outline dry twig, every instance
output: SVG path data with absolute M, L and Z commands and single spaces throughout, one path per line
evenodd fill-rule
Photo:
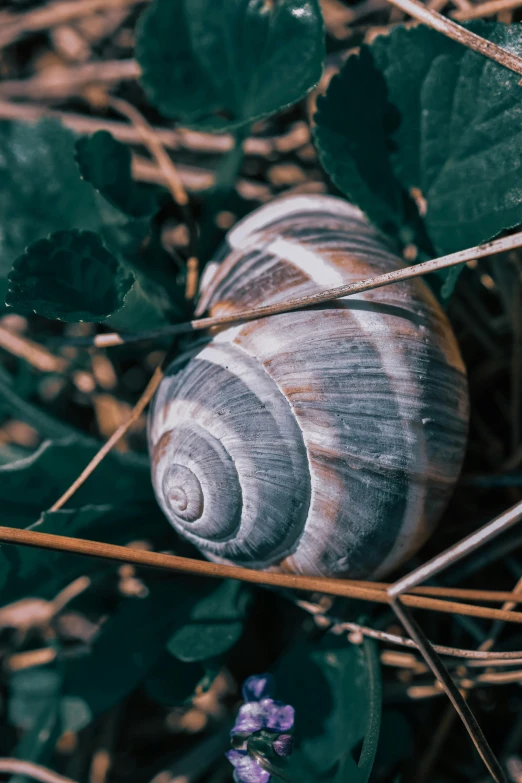
M 336 619 L 325 613 L 321 606 L 305 601 L 290 594 L 286 596 L 298 606 L 321 620 L 321 625 L 325 624 L 329 626 L 328 630 L 337 635 L 345 633 L 366 636 L 382 642 L 418 650 L 418 646 L 412 639 L 365 626 L 355 623 Z M 433 644 L 434 648 L 438 654 L 453 657 L 466 659 L 466 666 L 501 666 L 508 665 L 512 661 L 516 664 L 522 663 L 522 651 L 498 652 L 492 652 L 463 648 L 457 648 Z
M 477 18 L 482 18 L 506 11 L 517 9 L 522 6 L 522 0 L 488 0 L 477 5 L 468 4 L 468 6 L 454 11 L 449 14 L 455 19 L 459 21 L 466 21 Z
M 41 345 L 26 338 L 12 332 L 0 325 L 0 347 L 13 355 L 23 359 L 41 372 L 54 372 L 61 373 L 65 371 L 67 367 L 67 362 L 64 358 L 56 356 Z
M 137 109 L 125 100 L 111 98 L 109 102 L 115 109 L 130 119 L 140 136 L 142 141 L 146 145 L 164 176 L 165 182 L 175 202 L 181 209 L 190 235 L 189 239 L 190 253 L 187 263 L 186 298 L 193 299 L 197 294 L 199 264 L 196 251 L 197 241 L 197 229 L 191 212 L 189 208 L 189 198 L 181 177 L 177 169 L 154 130 Z
M 89 134 L 102 130 L 108 130 L 116 139 L 129 144 L 141 144 L 142 137 L 135 127 L 118 121 L 91 117 L 64 111 L 54 110 L 43 104 L 35 103 L 17 103 L 6 100 L 0 100 L 0 119 L 34 122 L 44 117 L 53 117 L 75 132 Z M 224 154 L 234 147 L 234 139 L 232 134 L 214 134 L 182 128 L 166 128 L 152 127 L 156 137 L 166 148 L 174 150 L 184 149 L 193 152 L 207 154 Z M 292 152 L 309 143 L 310 139 L 310 131 L 306 123 L 299 121 L 291 126 L 289 130 L 279 136 L 263 137 L 248 137 L 244 143 L 245 155 L 268 157 L 275 152 L 284 153 Z
M 108 4 L 107 0 L 58 0 L 44 6 L 24 13 L 7 13 L 2 16 L 2 28 L 0 32 L 0 47 L 4 47 L 14 42 L 24 34 L 48 29 L 64 23 L 73 21 L 100 11 L 107 10 Z M 110 7 L 115 8 L 135 5 L 146 0 L 110 0 Z
M 0 758 L 0 773 L 9 773 L 15 775 L 20 775 L 32 778 L 43 783 L 74 783 L 76 782 L 51 770 L 43 766 L 34 763 L 13 758 Z
M 504 49 L 459 25 L 431 9 L 418 0 L 388 0 L 391 4 L 423 23 L 452 39 L 473 50 L 493 60 L 517 74 L 522 75 L 522 58 Z
M 387 592 L 392 602 L 392 608 L 412 638 L 417 644 L 425 660 L 437 678 L 465 725 L 480 755 L 493 778 L 500 783 L 506 780 L 503 770 L 488 744 L 463 694 L 455 684 L 433 647 L 406 607 L 403 593 L 422 582 L 436 575 L 514 525 L 522 516 L 522 501 L 503 514 L 401 579 L 389 588 Z
M 183 183 L 188 191 L 194 193 L 199 193 L 214 187 L 216 180 L 216 172 L 206 168 L 178 164 L 177 169 Z M 145 182 L 166 185 L 164 173 L 155 163 L 137 155 L 133 155 L 132 164 L 132 174 L 135 179 Z M 262 202 L 269 200 L 272 196 L 272 191 L 267 185 L 247 178 L 240 177 L 236 181 L 236 190 L 243 193 L 244 197 Z
M 59 66 L 48 69 L 28 79 L 16 80 L 7 80 L 0 83 L 0 97 L 5 98 L 18 97 L 16 98 L 62 99 L 73 95 L 87 85 L 94 83 L 114 84 L 126 80 L 135 80 L 141 73 L 135 60 L 115 60 L 109 61 L 92 62 L 73 66 Z
M 224 326 L 301 309 L 406 280 L 515 248 L 522 247 L 522 231 L 512 235 L 491 241 L 484 244 L 412 266 L 406 267 L 381 275 L 330 289 L 314 294 L 290 300 L 284 302 L 220 316 L 201 318 L 156 330 L 147 331 L 132 335 L 122 335 L 114 333 L 98 335 L 93 338 L 82 338 L 67 340 L 68 344 L 108 347 L 142 340 Z
M 114 433 L 109 440 L 105 443 L 78 477 L 68 489 L 53 505 L 49 511 L 56 511 L 63 507 L 73 495 L 78 490 L 113 447 L 125 434 L 129 428 L 139 417 L 153 396 L 163 376 L 163 371 L 159 366 L 154 373 L 145 390 L 131 412 L 128 418 Z
M 137 549 L 57 535 L 43 533 L 33 530 L 0 527 L 0 542 L 37 547 L 54 551 L 63 551 L 120 562 L 215 578 L 228 578 L 266 586 L 284 587 L 297 590 L 303 590 L 388 604 L 393 600 L 385 590 L 373 588 L 369 582 L 367 587 L 349 580 L 257 571 L 246 568 Z M 476 605 L 469 605 L 427 597 L 407 594 L 400 599 L 408 606 L 461 615 L 503 620 L 509 622 L 522 623 L 522 613 L 504 611 Z

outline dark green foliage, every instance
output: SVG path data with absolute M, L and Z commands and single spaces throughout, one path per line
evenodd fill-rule
M 224 582 L 209 595 L 196 603 L 191 611 L 189 620 L 186 624 L 178 626 L 166 645 L 171 654 L 185 662 L 198 661 L 216 657 L 224 653 L 237 642 L 243 630 L 243 623 L 250 600 L 250 590 L 246 584 L 229 580 Z
M 142 82 L 151 102 L 167 116 L 176 117 L 188 124 L 214 129 L 238 126 L 278 111 L 302 98 L 320 79 L 324 55 L 323 28 L 318 0 L 280 0 L 276 3 L 259 0 L 155 0 L 142 18 L 137 41 L 136 54 L 142 70 Z
M 89 231 L 72 230 L 55 232 L 47 239 L 40 239 L 29 246 L 23 255 L 17 258 L 9 275 L 6 303 L 20 313 L 35 312 L 47 318 L 73 322 L 104 320 L 122 307 L 125 297 L 134 280 L 104 246 L 97 234 Z
M 84 320 L 99 321 L 110 317 L 113 328 L 131 331 L 162 325 L 182 315 L 172 261 L 159 251 L 157 239 L 151 226 L 151 219 L 161 206 L 162 188 L 135 184 L 130 177 L 130 151 L 105 132 L 90 139 L 80 139 L 78 157 L 84 177 L 91 179 L 93 184 L 83 180 L 74 158 L 75 135 L 54 120 L 44 120 L 33 125 L 14 122 L 0 122 L 0 221 L 3 227 L 0 236 L 0 291 L 5 296 L 8 275 L 12 267 L 8 304 L 19 312 L 35 312 L 46 317 L 71 321 Z
M 81 180 L 74 159 L 75 135 L 53 120 L 44 120 L 34 124 L 7 122 L 0 122 L 0 214 L 2 229 L 0 233 L 0 278 L 4 280 L 16 258 L 22 254 L 27 246 L 55 231 L 77 229 L 98 231 L 102 225 L 111 226 L 122 222 L 121 213 L 116 211 L 97 195 L 90 185 Z M 2 297 L 5 292 L 5 281 L 2 285 Z
M 31 729 L 37 724 L 42 712 L 48 711 L 49 701 L 54 699 L 60 690 L 60 676 L 53 667 L 42 666 L 12 673 L 9 682 L 9 721 L 18 728 L 26 730 Z
M 315 783 L 319 780 L 340 783 L 366 783 L 370 774 L 379 738 L 381 707 L 380 668 L 374 642 L 366 640 L 361 647 L 347 644 L 345 639 L 328 635 L 319 642 L 309 644 L 303 640 L 297 643 L 281 660 L 274 672 L 277 685 L 277 698 L 294 706 L 296 711 L 294 731 L 297 749 L 289 760 L 288 775 L 293 779 L 308 783 Z
M 72 510 L 44 513 L 40 521 L 31 527 L 41 532 L 107 542 L 113 544 L 124 545 L 144 536 L 144 523 L 146 523 L 149 540 L 160 541 L 170 532 L 164 518 L 152 507 L 131 505 L 117 506 L 106 505 L 102 506 L 86 506 Z M 72 556 L 62 552 L 50 552 L 29 548 L 2 547 L 0 554 L 0 564 L 7 577 L 1 596 L 3 604 L 23 598 L 27 594 L 48 599 L 52 598 L 69 582 L 84 574 L 112 568 L 111 564 L 103 560 Z
M 326 96 L 318 102 L 316 138 L 321 160 L 335 184 L 367 214 L 371 220 L 402 244 L 415 243 L 425 255 L 441 255 L 481 243 L 522 222 L 522 202 L 520 197 L 519 152 L 522 139 L 520 86 L 518 75 L 429 28 L 421 26 L 411 29 L 398 28 L 348 59 L 340 74 L 332 80 Z M 517 26 L 476 22 L 469 26 L 478 34 L 515 53 L 522 54 L 522 37 Z M 441 272 L 446 283 L 442 293 L 450 295 L 458 271 Z M 426 214 L 420 213 L 410 194 L 416 188 L 427 204 Z
M 69 438 L 52 442 L 47 440 L 29 457 L 0 466 L 0 499 L 3 523 L 10 525 L 14 515 L 27 520 L 27 525 L 35 522 L 43 510 L 50 507 L 80 473 L 97 451 L 99 444 L 86 438 Z M 112 451 L 100 466 L 77 492 L 74 498 L 75 505 L 96 504 L 153 502 L 153 496 L 148 463 L 143 458 Z
M 135 183 L 131 175 L 131 154 L 129 148 L 116 140 L 106 131 L 99 131 L 89 137 L 83 137 L 75 143 L 75 156 L 82 178 L 86 180 L 114 206 L 131 217 L 138 218 L 150 215 L 157 211 L 159 201 L 165 193 L 164 189 L 153 185 Z
M 148 592 L 144 597 L 123 598 L 118 608 L 100 630 L 87 654 L 66 660 L 64 680 L 64 692 L 85 701 L 93 714 L 104 711 L 124 697 L 142 681 L 146 674 L 161 656 L 166 642 L 173 628 L 186 618 L 199 591 L 208 589 L 208 582 L 193 580 L 194 587 L 191 591 L 191 580 L 186 579 L 182 581 L 168 577 L 163 580 L 146 580 Z

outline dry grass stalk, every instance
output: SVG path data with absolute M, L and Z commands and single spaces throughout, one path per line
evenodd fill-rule
M 151 339 L 166 335 L 180 334 L 254 320 L 260 318 L 301 309 L 373 289 L 410 279 L 515 248 L 522 247 L 522 231 L 509 236 L 487 242 L 481 245 L 408 267 L 401 268 L 395 271 L 323 291 L 315 294 L 294 299 L 273 305 L 264 306 L 223 316 L 201 318 L 160 329 L 123 337 L 115 333 L 98 335 L 92 340 L 75 339 L 73 344 L 103 347 L 147 339 Z
M 141 72 L 135 60 L 115 60 L 85 63 L 81 65 L 68 66 L 62 65 L 47 69 L 31 78 L 18 80 L 6 80 L 0 83 L 0 97 L 4 98 L 55 99 L 63 99 L 76 94 L 90 84 L 114 84 L 122 81 L 137 79 Z
M 130 120 L 134 127 L 142 143 L 147 147 L 163 174 L 165 182 L 175 202 L 182 208 L 186 208 L 189 202 L 188 195 L 181 178 L 171 158 L 166 152 L 163 144 L 155 131 L 136 108 L 126 101 L 121 99 L 111 98 L 109 102 L 111 106 Z
M 388 0 L 391 4 L 423 23 L 452 39 L 502 65 L 517 74 L 522 75 L 522 58 L 506 50 L 466 29 L 426 6 L 418 0 Z
M 60 24 L 73 21 L 100 11 L 106 11 L 108 4 L 107 0 L 59 0 L 46 5 L 42 8 L 38 8 L 22 13 L 13 13 L 7 12 L 1 17 L 2 27 L 0 34 L 0 47 L 4 47 L 14 42 L 24 34 L 52 28 Z M 146 0 L 110 0 L 110 5 L 112 9 L 120 7 L 130 7 Z
M 507 11 L 512 11 L 518 8 L 522 7 L 522 0 L 488 0 L 477 5 L 468 4 L 468 8 L 460 8 L 450 13 L 451 17 L 459 21 L 467 21 L 473 19 L 486 17 Z
M 216 172 L 211 170 L 188 165 L 178 164 L 177 169 L 182 181 L 188 192 L 193 193 L 200 193 L 213 187 L 216 181 Z M 133 155 L 132 164 L 132 172 L 134 179 L 155 184 L 166 185 L 164 173 L 155 163 L 137 155 Z M 245 197 L 263 202 L 267 201 L 273 196 L 270 188 L 265 184 L 244 178 L 239 178 L 235 181 L 238 192 L 244 191 Z
M 8 773 L 14 775 L 28 777 L 43 783 L 74 783 L 76 782 L 51 770 L 41 765 L 32 762 L 19 760 L 14 758 L 0 758 L 0 773 Z
M 73 495 L 83 484 L 114 446 L 125 434 L 128 430 L 138 419 L 152 398 L 163 376 L 163 372 L 160 367 L 157 367 L 145 390 L 136 404 L 125 422 L 121 424 L 111 437 L 101 448 L 75 481 L 68 489 L 53 505 L 49 511 L 56 511 L 63 507 Z
M 43 533 L 33 530 L 0 527 L 0 542 L 80 554 L 120 562 L 215 578 L 228 578 L 266 586 L 282 587 L 297 590 L 303 590 L 388 604 L 393 600 L 385 590 L 373 588 L 370 582 L 366 586 L 341 579 L 295 575 L 273 572 L 263 572 L 231 565 L 214 563 L 167 554 L 68 537 Z M 522 613 L 504 611 L 476 605 L 471 605 L 408 594 L 401 597 L 402 602 L 408 606 L 453 614 L 503 620 L 509 622 L 522 623 Z M 59 501 L 61 505 L 71 496 L 76 488 L 76 482 Z M 93 462 L 99 463 L 107 451 L 105 444 L 101 458 L 99 453 Z M 86 470 L 92 471 L 94 467 L 92 462 Z M 80 478 L 85 481 L 84 472 Z
M 333 618 L 326 614 L 321 606 L 307 601 L 298 599 L 290 593 L 285 596 L 298 606 L 320 620 L 321 627 L 328 627 L 329 631 L 337 635 L 346 633 L 350 636 L 360 637 L 364 636 L 386 643 L 418 650 L 417 644 L 410 638 L 382 631 L 358 624 Z M 432 646 L 439 655 L 465 659 L 467 666 L 495 666 L 518 665 L 522 664 L 522 651 L 500 652 L 492 652 L 463 648 L 457 648 L 434 644 Z
M 199 263 L 195 249 L 197 245 L 197 230 L 191 213 L 188 207 L 189 203 L 189 198 L 181 177 L 177 169 L 154 130 L 138 110 L 125 100 L 111 98 L 109 103 L 118 111 L 129 118 L 159 167 L 174 201 L 182 210 L 189 233 L 189 245 L 191 253 L 187 261 L 187 272 L 185 296 L 187 300 L 193 299 L 197 294 L 199 275 Z
M 56 356 L 41 345 L 32 341 L 13 332 L 0 325 L 0 347 L 13 355 L 23 359 L 41 372 L 50 372 L 63 373 L 67 368 L 68 363 L 64 358 Z

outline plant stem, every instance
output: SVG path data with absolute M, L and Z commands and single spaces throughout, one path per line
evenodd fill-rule
M 102 334 L 92 338 L 81 338 L 66 340 L 67 344 L 106 347 L 148 339 L 153 339 L 167 335 L 180 334 L 254 320 L 260 318 L 298 310 L 344 297 L 403 281 L 509 250 L 522 247 L 522 231 L 511 235 L 444 256 L 356 282 L 321 291 L 317 293 L 275 304 L 229 314 L 222 316 L 201 318 L 159 329 L 130 335 L 110 334 Z
M 390 604 L 394 600 L 385 590 L 373 587 L 371 583 L 354 582 L 343 579 L 297 575 L 274 572 L 264 572 L 238 566 L 211 562 L 145 550 L 132 549 L 122 546 L 17 528 L 0 527 L 0 542 L 66 552 L 171 571 L 215 578 L 228 578 L 265 586 L 275 586 Z M 437 599 L 418 595 L 407 594 L 400 597 L 405 605 L 446 613 L 502 620 L 508 622 L 522 623 L 522 613 Z M 516 601 L 520 596 L 513 594 Z

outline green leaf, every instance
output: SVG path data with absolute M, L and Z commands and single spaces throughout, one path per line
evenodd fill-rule
M 318 643 L 298 643 L 283 658 L 274 671 L 277 685 L 276 698 L 295 707 L 295 726 L 296 750 L 290 758 L 288 776 L 304 783 L 315 783 L 328 780 L 337 783 L 365 783 L 369 778 L 378 743 L 381 712 L 382 708 L 379 659 L 373 642 L 366 639 L 362 646 L 350 645 L 346 640 L 327 635 Z
M 120 271 L 112 288 L 104 289 L 109 295 L 105 303 L 87 301 L 89 315 L 96 320 L 104 318 L 118 306 L 115 327 L 127 331 L 151 328 L 167 323 L 174 309 L 168 296 L 175 285 L 175 275 L 171 267 L 168 290 L 154 278 L 157 253 L 150 253 L 144 241 L 150 231 L 149 218 L 131 219 L 97 192 L 90 183 L 83 180 L 74 159 L 74 146 L 77 136 L 54 120 L 47 119 L 34 124 L 18 122 L 0 122 L 0 262 L 0 295 L 3 300 L 7 289 L 7 276 L 14 262 L 22 257 L 26 248 L 58 231 L 88 231 L 98 235 L 98 241 L 118 262 Z M 69 296 L 57 300 L 58 292 L 45 292 L 44 301 L 40 302 L 37 291 L 26 292 L 22 282 L 21 308 L 32 310 L 33 301 L 52 318 L 54 311 L 72 321 L 76 310 L 70 307 Z M 135 279 L 121 308 L 125 286 L 129 289 L 131 274 Z M 84 299 L 78 301 L 84 311 Z
M 74 134 L 54 120 L 47 119 L 34 124 L 22 122 L 0 122 L 0 129 L 0 254 L 0 280 L 5 279 L 15 259 L 20 256 L 28 245 L 58 230 L 79 229 L 97 231 L 103 223 L 108 225 L 122 220 L 120 213 L 114 212 L 95 192 L 89 184 L 81 180 L 74 158 Z M 1 296 L 5 295 L 5 283 L 1 283 Z
M 374 773 L 377 780 L 397 780 L 391 777 L 395 771 L 396 775 L 399 768 L 407 767 L 407 763 L 414 753 L 414 737 L 413 726 L 404 713 L 398 709 L 384 709 L 382 717 L 382 724 L 376 758 L 375 757 Z
M 32 729 L 41 718 L 42 713 L 48 712 L 50 703 L 56 701 L 60 690 L 61 682 L 59 674 L 53 667 L 42 666 L 14 672 L 9 676 L 8 718 L 10 723 L 18 728 L 26 731 Z
M 119 701 L 142 682 L 147 674 L 163 655 L 166 642 L 176 625 L 185 621 L 193 605 L 208 589 L 208 580 L 184 577 L 179 579 L 151 579 L 146 580 L 148 594 L 141 598 L 124 598 L 116 612 L 111 615 L 103 625 L 88 654 L 64 661 L 64 693 L 81 699 L 87 703 L 93 715 L 106 710 Z
M 245 618 L 251 595 L 247 586 L 238 581 L 226 580 L 210 593 L 194 605 L 187 623 L 178 627 L 166 645 L 170 653 L 185 662 L 198 661 L 216 657 L 224 653 L 236 643 L 241 635 Z
M 50 507 L 72 483 L 98 450 L 97 442 L 80 438 L 67 438 L 62 440 L 46 441 L 30 456 L 0 466 L 0 494 L 1 518 L 4 524 L 32 524 L 39 518 L 42 511 Z M 131 455 L 112 451 L 74 495 L 75 506 L 112 504 L 116 500 L 130 504 L 137 503 L 154 503 L 148 460 Z
M 136 540 L 147 539 L 157 546 L 166 547 L 177 539 L 158 508 L 150 505 L 121 505 L 85 506 L 81 508 L 54 512 L 45 512 L 37 523 L 30 528 L 41 532 L 110 543 L 124 546 Z M 1 599 L 2 606 L 29 595 L 50 600 L 66 585 L 81 575 L 117 568 L 109 561 L 34 548 L 3 546 L 0 550 L 0 567 L 5 583 L 2 588 Z
M 150 215 L 158 210 L 158 202 L 165 193 L 164 189 L 154 185 L 136 183 L 131 176 L 131 154 L 128 146 L 114 139 L 110 133 L 102 130 L 89 137 L 83 137 L 75 143 L 75 156 L 82 178 L 86 180 L 114 206 L 131 217 L 138 218 Z
M 513 72 L 424 26 L 411 29 L 397 28 L 348 59 L 340 74 L 332 80 L 325 97 L 319 100 L 315 136 L 322 164 L 336 185 L 367 214 L 374 223 L 404 245 L 413 241 L 427 255 L 440 255 L 477 245 L 522 222 L 522 196 L 518 163 L 522 134 L 519 77 Z M 505 49 L 522 55 L 522 36 L 517 25 L 474 22 L 465 26 Z M 415 188 L 428 209 L 421 216 L 410 194 Z M 455 270 L 443 273 L 447 294 L 455 279 Z
M 72 230 L 55 232 L 47 239 L 41 239 L 29 246 L 23 255 L 16 259 L 8 278 L 9 289 L 6 298 L 6 304 L 21 313 L 34 312 L 47 318 L 70 322 L 87 321 L 102 321 L 122 307 L 127 293 L 135 279 L 126 273 L 116 258 L 105 248 L 97 234 L 89 231 Z
M 44 437 L 57 439 L 80 435 L 79 431 L 48 414 L 42 409 L 22 398 L 15 390 L 13 380 L 9 374 L 0 366 L 0 409 L 21 420 L 33 427 Z M 15 451 L 18 447 L 6 444 L 2 448 L 5 456 L 9 451 Z M 14 455 L 10 460 L 0 454 L 0 462 L 16 461 Z M 20 453 L 20 456 L 26 456 L 26 453 Z
M 142 83 L 151 102 L 166 115 L 195 126 L 217 129 L 241 125 L 274 113 L 296 102 L 317 84 L 321 75 L 324 56 L 324 36 L 320 8 L 317 0 L 279 0 L 275 3 L 265 0 L 155 0 L 142 16 L 137 36 L 136 55 L 142 71 Z
M 50 738 L 48 732 L 42 733 L 42 727 L 50 721 L 54 726 L 59 712 L 60 722 L 59 733 L 66 731 L 77 732 L 89 724 L 92 717 L 85 702 L 74 697 L 61 698 L 62 682 L 60 670 L 55 663 L 50 666 L 40 666 L 14 672 L 8 678 L 8 718 L 10 723 L 25 732 L 31 732 L 24 736 L 17 750 L 21 758 L 27 760 L 27 753 L 39 752 L 39 748 L 45 751 L 45 741 Z

